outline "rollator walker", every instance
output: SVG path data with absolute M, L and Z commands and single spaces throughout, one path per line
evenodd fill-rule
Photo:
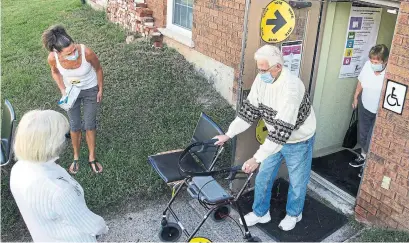
M 161 178 L 172 188 L 172 197 L 163 211 L 159 236 L 161 241 L 166 242 L 177 241 L 181 236 L 183 231 L 187 238 L 187 242 L 212 242 L 204 237 L 194 237 L 209 217 L 215 222 L 219 222 L 230 216 L 230 207 L 232 206 L 236 208 L 244 227 L 243 239 L 249 242 L 259 242 L 260 238 L 252 236 L 248 228 L 238 201 L 244 192 L 252 177 L 253 173 L 246 176 L 244 184 L 237 194 L 233 195 L 228 192 L 215 180 L 213 176 L 218 175 L 228 175 L 226 179 L 230 181 L 236 179 L 236 173 L 243 173 L 240 166 L 226 168 L 215 170 L 214 168 L 219 157 L 223 150 L 223 147 L 214 145 L 217 139 L 213 139 L 215 136 L 224 134 L 221 128 L 213 121 L 206 114 L 202 113 L 197 123 L 195 131 L 191 140 L 191 144 L 183 150 L 177 150 L 165 152 L 154 155 L 148 157 L 148 161 Z M 208 211 L 199 224 L 192 233 L 189 233 L 171 207 L 173 203 L 185 186 L 190 195 L 197 200 Z M 176 223 L 168 221 L 168 212 L 172 215 Z

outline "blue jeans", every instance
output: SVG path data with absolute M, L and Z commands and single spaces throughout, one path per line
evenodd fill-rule
M 311 166 L 312 160 L 313 146 L 315 139 L 315 135 L 306 141 L 293 144 L 285 144 L 279 152 L 270 156 L 261 163 L 255 182 L 255 197 L 253 205 L 253 212 L 260 217 L 265 215 L 270 208 L 270 204 L 272 191 L 272 187 L 283 159 L 285 159 L 288 170 L 290 181 L 286 209 L 287 214 L 291 216 L 298 216 L 302 213 L 308 184 L 310 177 Z

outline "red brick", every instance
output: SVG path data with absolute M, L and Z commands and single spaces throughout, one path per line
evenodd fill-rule
M 397 65 L 405 68 L 409 68 L 409 60 L 408 58 L 400 57 L 397 63 L 393 63 L 393 64 L 397 64 Z
M 409 156 L 405 156 L 405 154 L 401 159 L 400 165 L 406 168 L 409 168 Z M 407 146 L 409 146 L 409 142 L 408 141 Z
M 358 205 L 355 207 L 355 212 L 359 215 L 365 218 L 367 215 L 367 211 L 363 208 Z
M 209 27 L 216 30 L 218 29 L 218 25 L 212 22 L 209 22 Z
M 371 202 L 372 196 L 367 193 L 364 191 L 360 191 L 359 196 L 360 197 L 367 202 Z
M 209 12 L 211 16 L 216 16 L 216 18 L 219 14 L 219 11 L 212 9 L 210 9 Z
M 396 45 L 394 45 L 391 49 L 391 53 L 392 55 L 396 55 L 402 57 L 409 57 L 409 51 L 407 47 L 409 47 L 409 38 L 405 36 L 403 40 L 402 46 Z M 387 67 L 387 71 L 392 73 L 392 74 L 400 76 L 400 75 L 395 72 L 391 70 L 391 66 L 389 64 Z M 403 76 L 401 77 L 405 77 L 407 76 Z
M 396 196 L 400 195 L 401 196 L 406 196 L 408 192 L 408 189 L 406 187 L 402 186 L 399 184 L 393 181 L 392 181 L 390 186 L 390 190 L 392 190 L 396 192 L 397 193 Z
M 360 206 L 370 213 L 374 215 L 376 215 L 376 213 L 377 209 L 372 205 L 368 202 L 362 199 L 363 198 L 358 198 L 357 203 Z
M 387 225 L 388 226 L 391 228 L 395 229 L 397 227 L 398 223 L 394 220 L 389 217 L 387 217 L 384 221 Z
M 402 213 L 403 211 L 403 207 L 396 202 L 392 199 L 384 195 L 381 200 L 383 203 L 389 206 L 395 211 L 398 213 Z
M 398 224 L 397 229 L 403 231 L 409 231 L 409 224 L 405 225 L 407 226 L 400 224 Z
M 380 200 L 382 196 L 381 191 L 380 193 L 377 189 L 376 191 L 372 186 L 371 188 L 367 181 L 364 181 L 362 185 L 361 186 L 361 190 L 363 190 L 369 194 L 373 197 L 379 200 Z
M 408 167 L 405 167 L 399 166 L 398 171 L 398 175 L 403 177 L 404 178 L 409 178 L 409 171 Z
M 400 12 L 399 14 L 405 13 L 409 13 L 409 3 L 407 2 L 402 1 L 400 7 L 399 12 Z
M 406 196 L 396 195 L 395 200 L 398 204 L 406 208 L 409 208 L 409 197 Z
M 141 14 L 144 14 L 145 16 L 152 15 L 153 13 L 153 11 L 147 8 L 137 8 L 135 9 L 136 13 Z M 143 17 L 141 15 L 139 16 Z
M 393 40 L 393 44 L 396 45 L 402 45 L 403 42 L 403 38 L 405 37 L 395 34 Z M 390 60 L 390 56 L 388 61 L 389 62 Z
M 388 59 L 388 63 L 398 65 L 400 64 L 398 64 L 399 60 L 399 56 L 395 55 L 391 55 Z M 379 114 L 378 115 L 379 117 Z
M 391 152 L 390 149 L 386 148 L 383 147 L 375 143 L 372 143 L 371 146 L 371 151 L 377 155 L 382 157 L 385 159 L 392 161 L 399 161 L 401 157 Z
M 385 148 L 389 148 L 391 142 L 381 137 L 379 137 L 379 138 L 375 136 L 375 137 L 372 138 L 372 142 L 374 142 L 379 145 Z
M 405 209 L 406 210 L 402 212 L 404 213 L 399 213 L 393 212 L 391 216 L 391 218 L 398 222 L 399 223 L 403 225 L 408 225 L 409 223 L 408 218 L 409 220 L 409 210 Z
M 382 136 L 383 132 L 383 128 L 381 126 L 377 125 L 375 125 L 374 130 L 374 135 L 372 136 Z M 377 113 L 381 112 L 386 115 L 385 116 L 384 119 L 386 116 L 387 112 L 382 112 L 387 110 L 383 109 L 379 109 L 381 110 Z

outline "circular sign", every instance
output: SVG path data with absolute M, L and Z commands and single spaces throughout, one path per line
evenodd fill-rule
M 268 134 L 268 130 L 265 124 L 263 119 L 260 119 L 257 124 L 256 129 L 256 137 L 257 141 L 261 144 L 263 144 Z
M 189 242 L 200 243 L 208 243 L 212 242 L 207 238 L 203 237 L 196 237 L 192 238 Z
M 262 40 L 268 43 L 277 43 L 282 41 L 289 37 L 295 27 L 295 15 L 294 11 L 290 5 L 286 2 L 282 0 L 275 0 L 268 4 L 263 13 L 262 18 L 260 24 L 260 33 Z

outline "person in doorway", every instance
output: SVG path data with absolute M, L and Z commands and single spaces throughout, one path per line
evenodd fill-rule
M 68 112 L 70 124 L 70 133 L 74 155 L 73 161 L 68 170 L 72 174 L 76 174 L 79 169 L 79 160 L 82 124 L 81 119 L 81 102 L 83 105 L 84 127 L 86 134 L 86 141 L 88 145 L 89 153 L 88 161 L 92 171 L 96 173 L 102 172 L 103 168 L 96 158 L 96 117 L 98 106 L 102 99 L 103 89 L 103 71 L 98 58 L 94 52 L 83 44 L 74 43 L 73 39 L 69 36 L 64 28 L 60 26 L 53 26 L 44 32 L 42 38 L 44 46 L 49 52 L 48 58 L 48 62 L 51 68 L 51 74 L 58 86 L 62 95 L 65 95 L 65 89 L 73 85 L 81 89 L 76 101 Z
M 89 210 L 84 199 L 84 191 L 80 184 L 69 175 L 66 170 L 57 164 L 59 156 L 66 146 L 66 138 L 65 134 L 69 129 L 69 123 L 63 114 L 50 110 L 35 110 L 27 113 L 23 116 L 16 130 L 14 149 L 15 155 L 18 161 L 12 168 L 10 178 L 10 189 L 34 242 L 96 242 L 96 236 L 107 233 L 108 229 L 103 218 Z
M 382 43 L 371 48 L 369 54 L 369 59 L 363 67 L 358 77 L 358 82 L 354 96 L 352 107 L 354 109 L 358 108 L 358 119 L 359 139 L 359 143 L 361 147 L 361 153 L 354 161 L 350 162 L 350 166 L 358 168 L 361 167 L 361 171 L 357 176 L 362 177 L 363 166 L 365 162 L 370 143 L 381 94 L 389 52 L 388 48 Z
M 219 140 L 215 144 L 220 145 L 249 128 L 253 122 L 260 118 L 264 120 L 268 130 L 267 138 L 254 155 L 242 165 L 242 170 L 247 173 L 253 172 L 260 166 L 255 185 L 255 197 L 253 205 L 253 211 L 245 216 L 246 223 L 250 226 L 260 223 L 266 223 L 271 220 L 270 211 L 271 190 L 278 171 L 284 158 L 289 172 L 290 183 L 286 210 L 287 214 L 278 227 L 285 231 L 292 230 L 301 219 L 311 168 L 313 147 L 316 127 L 316 118 L 307 92 L 302 81 L 283 66 L 283 58 L 279 49 L 271 45 L 265 45 L 256 51 L 255 56 L 259 73 L 256 77 L 249 94 L 239 111 L 238 116 L 230 125 L 227 134 L 215 137 Z

